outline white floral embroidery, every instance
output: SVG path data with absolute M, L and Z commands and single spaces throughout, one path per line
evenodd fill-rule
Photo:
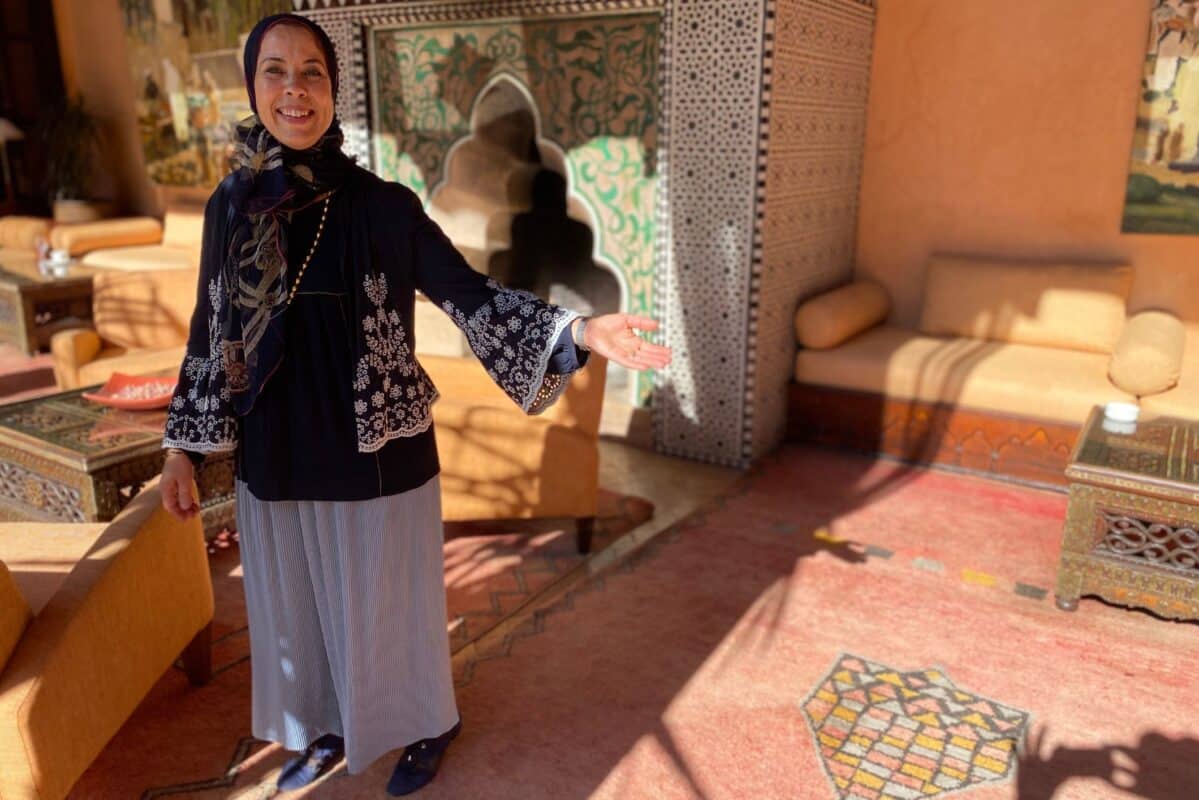
M 546 303 L 530 292 L 506 288 L 489 278 L 487 285 L 494 295 L 468 317 L 449 300 L 443 301 L 442 308 L 464 332 L 472 349 L 494 381 L 528 414 L 539 414 L 553 404 L 569 383 L 560 376 L 546 374 L 553 347 L 563 330 L 579 315 L 574 312 Z
M 220 345 L 220 323 L 218 312 L 224 299 L 223 280 L 219 277 L 209 283 L 208 357 L 187 356 L 184 361 L 178 385 L 170 405 L 163 443 L 163 447 L 177 447 L 191 451 L 206 453 L 231 451 L 237 447 L 237 422 L 230 401 L 231 397 L 226 379 L 223 350 Z
M 428 430 L 432 420 L 430 407 L 438 395 L 431 381 L 414 359 L 402 321 L 397 311 L 386 307 L 388 291 L 386 277 L 367 275 L 364 280 L 365 293 L 375 309 L 361 320 L 367 351 L 358 359 L 353 384 L 358 442 L 360 452 L 374 452 L 393 439 L 415 435 Z M 401 398 L 402 385 L 408 402 L 390 402 Z

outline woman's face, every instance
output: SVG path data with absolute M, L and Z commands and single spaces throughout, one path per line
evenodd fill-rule
M 299 150 L 308 148 L 315 144 L 331 125 L 334 115 L 334 102 L 331 79 L 323 51 L 314 35 L 307 29 L 296 25 L 278 24 L 268 30 L 261 43 L 254 79 L 254 86 L 258 115 L 269 132 L 285 146 Z

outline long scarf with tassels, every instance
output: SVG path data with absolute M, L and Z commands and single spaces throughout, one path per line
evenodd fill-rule
M 281 361 L 284 351 L 282 324 L 292 277 L 288 262 L 287 237 L 290 215 L 324 199 L 344 182 L 353 162 L 342 153 L 343 134 L 336 119 L 317 143 L 303 152 L 286 148 L 274 138 L 255 115 L 240 123 L 233 161 L 234 181 L 230 198 L 230 233 L 222 271 L 228 294 L 228 313 L 222 328 L 221 342 L 228 385 L 235 411 L 247 414 L 264 385 Z

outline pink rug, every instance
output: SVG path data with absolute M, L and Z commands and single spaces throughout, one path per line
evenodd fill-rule
M 1051 598 L 1066 497 L 820 450 L 788 447 L 632 559 L 535 616 L 461 676 L 458 698 L 465 726 L 436 781 L 421 798 L 919 798 L 953 794 L 984 799 L 1194 798 L 1199 779 L 1199 687 L 1193 677 L 1199 654 L 1198 628 L 1086 600 L 1074 615 L 1057 611 Z M 80 785 L 75 797 L 267 797 L 285 753 L 248 738 L 247 664 L 238 662 L 203 690 L 190 689 L 179 675 L 168 676 Z M 298 796 L 323 798 L 379 797 L 394 762 L 394 753 L 357 777 L 339 770 Z

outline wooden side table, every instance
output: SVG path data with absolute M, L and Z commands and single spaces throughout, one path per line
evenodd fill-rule
M 86 323 L 92 319 L 93 277 L 91 271 L 73 265 L 65 277 L 44 276 L 38 271 L 36 255 L 27 255 L 6 255 L 0 266 L 0 342 L 11 342 L 30 355 L 48 348 L 50 336 L 66 322 L 77 321 Z
M 95 404 L 81 397 L 90 387 L 0 407 L 0 520 L 37 520 L 75 522 L 105 522 L 111 520 L 148 481 L 160 474 L 165 454 L 161 446 L 167 411 L 124 411 Z M 200 493 L 202 523 L 209 539 L 235 522 L 235 511 L 233 458 L 231 453 L 209 456 L 195 475 Z
M 1064 610 L 1076 610 L 1081 595 L 1094 595 L 1120 605 L 1143 608 L 1172 619 L 1199 620 L 1199 421 L 1163 417 L 1142 419 L 1130 429 L 1104 423 L 1102 408 L 1093 409 L 1080 437 L 1066 473 L 1070 481 L 1069 500 L 1056 588 L 1057 606 Z

